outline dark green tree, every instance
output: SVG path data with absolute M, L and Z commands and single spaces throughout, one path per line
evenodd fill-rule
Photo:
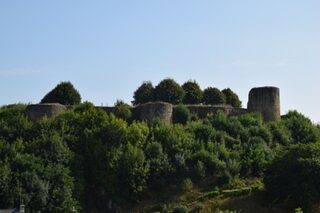
M 319 143 L 314 144 L 302 144 L 294 145 L 280 153 L 278 155 L 272 162 L 266 172 L 264 180 L 267 191 L 272 199 L 279 202 L 289 201 L 294 203 L 296 206 L 309 207 L 313 204 L 318 203 L 320 199 L 320 155 L 319 157 L 320 147 Z
M 150 102 L 154 100 L 154 88 L 151 82 L 149 81 L 144 81 L 141 86 L 134 92 L 134 97 L 133 95 L 134 100 L 132 101 L 133 105 L 136 105 L 145 103 Z
M 225 104 L 226 102 L 225 96 L 224 95 L 219 89 L 211 87 L 209 87 L 203 91 L 203 103 L 205 104 L 216 105 L 221 104 Z
M 47 94 L 44 97 L 41 101 L 41 103 L 59 103 L 65 105 L 75 105 L 80 104 L 81 100 L 81 97 L 79 93 L 74 87 L 71 82 L 65 81 L 67 82 L 62 82 L 60 83 L 52 90 Z
M 226 100 L 226 104 L 228 104 L 234 107 L 241 107 L 242 104 L 237 94 L 233 92 L 230 88 L 225 88 L 227 89 L 223 89 L 222 92 L 225 96 Z
M 319 140 L 320 138 L 320 132 L 318 128 L 314 125 L 312 123 L 310 119 L 306 117 L 302 114 L 296 111 L 289 111 L 284 117 L 282 121 L 284 124 L 286 128 L 288 128 L 291 133 L 291 138 L 292 143 L 313 143 Z
M 161 101 L 168 102 L 174 104 L 178 104 L 182 102 L 184 95 L 184 91 L 180 85 L 172 79 L 170 79 L 169 78 L 161 81 L 155 88 L 155 98 L 157 101 Z
M 190 80 L 186 82 L 182 85 L 182 87 L 185 93 L 185 95 L 183 99 L 183 103 L 186 104 L 197 104 L 201 103 L 203 94 L 202 95 L 202 91 L 200 87 L 196 81 L 192 81 Z

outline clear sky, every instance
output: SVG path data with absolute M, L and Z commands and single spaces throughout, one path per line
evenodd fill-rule
M 316 122 L 320 122 L 320 25 L 320 0 L 314 0 L 99 0 L 50 0 L 0 0 L 0 105 L 15 103 L 36 103 L 61 81 L 70 80 L 80 92 L 83 99 L 99 105 L 112 105 L 118 98 L 130 103 L 134 90 L 145 80 L 151 80 L 155 85 L 164 78 L 171 77 L 181 83 L 193 78 L 204 88 L 211 86 L 221 89 L 229 87 L 238 93 L 245 107 L 250 88 L 267 85 L 280 87 L 282 111 L 284 113 L 291 109 L 296 109 L 309 117 Z

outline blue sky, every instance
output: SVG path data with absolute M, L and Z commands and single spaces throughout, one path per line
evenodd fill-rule
M 70 80 L 80 92 L 83 99 L 97 104 L 112 105 L 118 98 L 130 102 L 134 91 L 144 80 L 151 80 L 155 85 L 164 78 L 171 77 L 181 83 L 193 78 L 204 88 L 212 86 L 222 89 L 229 87 L 238 93 L 245 107 L 250 88 L 267 85 L 280 87 L 281 96 L 282 114 L 291 109 L 296 109 L 308 116 L 315 122 L 320 122 L 320 99 L 319 95 L 320 87 L 320 0 L 314 0 L 192 0 L 103 0 L 99 1 L 65 0 L 44 1 L 40 0 L 0 0 L 0 105 L 22 102 L 27 103 L 36 103 L 60 81 Z

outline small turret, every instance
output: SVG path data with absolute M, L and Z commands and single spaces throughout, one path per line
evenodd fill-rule
M 265 121 L 273 121 L 277 120 L 281 118 L 280 113 L 280 95 L 279 88 L 275 87 L 259 87 L 255 88 L 252 88 L 249 93 L 248 108 L 249 112 L 261 112 Z

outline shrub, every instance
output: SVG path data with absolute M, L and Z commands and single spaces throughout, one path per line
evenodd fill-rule
M 309 207 L 320 200 L 320 155 L 319 157 L 320 150 L 320 146 L 319 142 L 314 144 L 303 144 L 295 145 L 285 150 L 274 159 L 266 171 L 264 180 L 266 189 L 270 196 L 274 199 L 281 202 L 288 200 L 292 201 L 296 206 Z
M 213 129 L 211 125 L 205 124 L 201 124 L 197 126 L 196 126 L 194 130 L 195 137 L 196 139 L 201 141 L 206 142 L 210 141 L 212 136 L 215 134 L 215 130 Z
M 181 184 L 181 190 L 184 192 L 188 192 L 192 190 L 193 188 L 193 183 L 190 178 L 187 178 L 183 180 Z
M 59 103 L 65 105 L 75 105 L 80 104 L 81 100 L 81 97 L 79 93 L 70 82 L 61 82 L 52 90 L 47 94 L 44 97 L 41 101 L 41 103 Z
M 115 104 L 115 116 L 124 120 L 129 121 L 129 120 L 132 116 L 131 108 L 130 105 L 127 104 L 122 101 L 118 100 Z
M 155 88 L 155 98 L 157 101 L 161 101 L 168 102 L 174 104 L 178 104 L 182 102 L 184 95 L 184 91 L 180 85 L 172 79 L 163 79 Z
M 224 104 L 226 103 L 226 100 L 224 95 L 219 89 L 210 87 L 208 88 L 206 88 L 203 92 L 203 101 L 201 101 L 205 104 L 213 105 Z
M 134 97 L 133 95 L 134 101 L 131 102 L 135 105 L 136 105 L 145 103 L 150 102 L 154 100 L 154 88 L 151 82 L 147 81 L 145 82 L 143 82 L 141 86 L 134 92 Z
M 180 206 L 176 206 L 173 210 L 173 213 L 187 213 L 188 212 L 188 208 L 182 205 L 178 205 Z
M 175 107 L 173 113 L 173 118 L 172 118 L 174 123 L 176 123 L 187 124 L 187 123 L 190 119 L 191 115 L 189 110 L 186 106 L 182 105 L 179 105 Z
M 186 104 L 197 104 L 201 103 L 203 94 L 202 93 L 202 89 L 201 91 L 200 87 L 196 81 L 190 81 L 192 80 L 185 82 L 182 86 L 183 89 L 185 93 L 185 95 L 183 99 L 183 103 Z

